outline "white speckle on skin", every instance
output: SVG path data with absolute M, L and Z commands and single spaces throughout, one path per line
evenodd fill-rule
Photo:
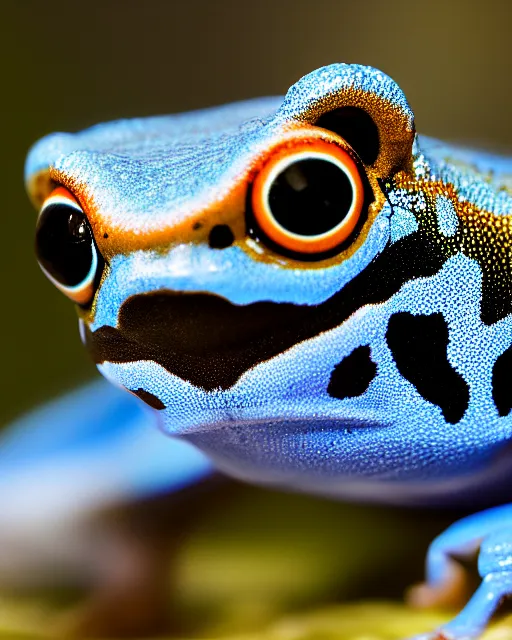
M 438 196 L 436 201 L 438 225 L 440 232 L 447 237 L 451 237 L 455 235 L 457 231 L 459 222 L 457 214 L 451 201 L 444 196 Z
M 391 240 L 393 243 L 417 231 L 418 229 L 418 223 L 412 211 L 396 205 L 393 209 L 393 213 L 390 222 L 390 228 Z

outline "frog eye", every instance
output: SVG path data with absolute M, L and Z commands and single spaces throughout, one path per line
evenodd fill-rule
M 364 185 L 356 163 L 349 154 L 335 143 L 319 140 L 313 142 L 302 141 L 290 148 L 284 148 L 273 155 L 258 174 L 253 184 L 251 200 L 255 221 L 265 236 L 280 248 L 300 254 L 320 254 L 331 251 L 348 239 L 356 227 L 361 215 L 365 198 Z
M 76 303 L 82 305 L 87 305 L 93 298 L 98 275 L 103 267 L 103 260 L 95 244 L 91 228 L 84 212 L 74 197 L 64 187 L 57 187 L 43 203 L 36 227 L 36 253 L 41 268 L 53 284 Z

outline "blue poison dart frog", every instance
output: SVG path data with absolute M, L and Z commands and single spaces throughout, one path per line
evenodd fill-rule
M 512 436 L 510 373 L 512 365 L 512 159 L 449 145 L 416 134 L 413 113 L 400 87 L 385 74 L 369 66 L 334 64 L 308 74 L 291 87 L 284 98 L 262 98 L 184 114 L 111 122 L 75 134 L 55 133 L 34 145 L 25 164 L 28 193 L 40 211 L 36 231 L 36 255 L 46 277 L 76 305 L 81 339 L 106 380 L 90 384 L 20 420 L 3 435 L 0 498 L 2 510 L 0 573 L 8 577 L 21 564 L 70 552 L 63 542 L 77 516 L 105 505 L 158 492 L 186 492 L 216 471 L 244 481 L 327 497 L 405 505 L 499 505 L 460 520 L 432 542 L 427 554 L 425 582 L 410 594 L 418 605 L 442 603 L 459 583 L 460 567 L 451 557 L 477 553 L 481 583 L 460 613 L 440 629 L 427 631 L 424 638 L 459 640 L 479 637 L 501 600 L 512 592 L 512 505 L 507 505 L 512 466 L 506 453 Z M 52 548 L 27 547 L 36 529 L 40 547 L 53 538 Z M 51 537 L 40 531 L 51 526 Z

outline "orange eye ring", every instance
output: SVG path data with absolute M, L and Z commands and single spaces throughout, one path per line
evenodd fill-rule
M 57 187 L 44 201 L 38 218 L 36 230 L 36 252 L 40 266 L 47 277 L 60 291 L 77 304 L 84 306 L 90 303 L 94 295 L 97 276 L 99 271 L 103 266 L 103 261 L 96 247 L 91 229 L 86 216 L 79 203 L 69 191 L 63 187 Z
M 287 250 L 308 255 L 325 253 L 332 250 L 344 242 L 353 233 L 361 216 L 365 198 L 364 188 L 359 169 L 350 154 L 335 143 L 322 140 L 306 141 L 302 140 L 290 147 L 289 145 L 274 153 L 258 174 L 253 184 L 251 203 L 255 220 L 262 231 L 273 243 Z M 277 218 L 271 207 L 271 191 L 276 183 L 290 168 L 297 169 L 298 163 L 316 160 L 326 162 L 340 171 L 339 177 L 344 184 L 345 211 L 335 211 L 338 218 L 335 224 L 319 233 L 300 233 L 283 225 Z M 302 226 L 310 224 L 313 229 L 318 226 L 319 212 L 311 209 L 309 221 L 303 217 L 297 224 Z M 293 215 L 288 210 L 285 214 L 294 225 Z

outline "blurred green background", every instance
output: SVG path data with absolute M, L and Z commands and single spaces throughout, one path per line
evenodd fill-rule
M 260 0 L 251 3 L 238 0 L 139 1 L 129 0 L 61 3 L 2 1 L 0 12 L 0 57 L 1 73 L 3 222 L 0 261 L 2 288 L 0 331 L 2 338 L 2 367 L 0 373 L 0 425 L 32 404 L 95 373 L 79 342 L 73 306 L 44 279 L 34 259 L 32 246 L 35 214 L 25 196 L 22 180 L 24 156 L 30 145 L 42 135 L 57 130 L 72 131 L 109 119 L 181 111 L 260 95 L 281 94 L 301 76 L 315 68 L 336 61 L 358 62 L 378 66 L 400 82 L 416 114 L 418 130 L 431 135 L 506 149 L 512 149 L 510 61 L 511 4 L 505 0 L 473 3 L 467 0 L 420 2 L 400 0 L 395 2 L 330 0 Z
M 0 322 L 2 349 L 0 425 L 29 406 L 95 373 L 80 345 L 73 306 L 44 279 L 35 262 L 32 245 L 35 214 L 24 195 L 22 175 L 25 152 L 38 137 L 56 130 L 75 130 L 109 119 L 179 111 L 267 94 L 281 94 L 302 75 L 319 66 L 336 61 L 356 62 L 378 66 L 397 80 L 406 93 L 417 116 L 417 129 L 431 135 L 505 149 L 512 149 L 512 129 L 509 122 L 512 83 L 510 79 L 510 45 L 511 5 L 507 0 L 482 2 L 459 0 L 426 2 L 361 0 L 260 0 L 251 3 L 238 0 L 170 0 L 71 2 L 2 1 L 0 11 L 0 42 L 2 134 L 1 153 L 3 199 L 2 249 L 0 256 L 2 295 Z

